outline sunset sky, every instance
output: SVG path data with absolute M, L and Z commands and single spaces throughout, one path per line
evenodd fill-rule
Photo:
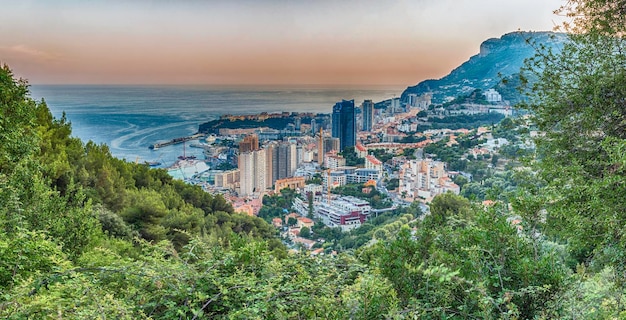
M 551 12 L 565 2 L 561 0 L 425 0 L 402 1 L 358 0 L 317 1 L 283 0 L 184 1 L 164 0 L 142 1 L 16 1 L 0 0 L 0 62 L 8 64 L 16 75 L 26 78 L 33 84 L 348 84 L 356 85 L 373 84 L 408 86 L 428 78 L 440 78 L 478 52 L 480 43 L 486 39 L 517 30 L 532 31 L 550 30 L 561 20 Z

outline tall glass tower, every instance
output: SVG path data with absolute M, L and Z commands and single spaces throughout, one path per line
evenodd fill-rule
M 363 104 L 362 105 L 362 121 L 363 119 L 362 130 L 365 131 L 370 131 L 372 130 L 373 122 L 373 116 L 374 104 L 372 100 L 364 100 Z
M 356 144 L 356 116 L 354 104 L 354 100 L 342 100 L 341 102 L 337 102 L 333 108 L 332 119 L 332 137 L 339 138 L 340 142 L 340 150 L 342 151 L 347 147 L 354 147 Z

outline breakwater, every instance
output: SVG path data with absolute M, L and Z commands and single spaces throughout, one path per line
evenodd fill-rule
M 156 150 L 160 149 L 159 148 L 167 146 L 186 142 L 187 141 L 193 140 L 205 137 L 205 134 L 201 133 L 196 133 L 196 134 L 189 136 L 175 138 L 164 142 L 158 142 L 149 146 L 149 149 Z

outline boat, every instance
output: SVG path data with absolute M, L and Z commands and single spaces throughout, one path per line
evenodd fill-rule
M 196 156 L 194 155 L 187 156 L 186 153 L 186 144 L 187 143 L 183 142 L 183 155 L 178 157 L 179 160 L 195 160 L 196 158 Z
M 161 165 L 162 163 L 158 161 L 145 161 L 145 164 L 149 165 L 151 167 L 156 167 Z

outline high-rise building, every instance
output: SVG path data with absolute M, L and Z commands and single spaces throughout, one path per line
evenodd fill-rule
M 336 151 L 339 152 L 340 150 L 340 141 L 338 138 L 326 137 L 324 140 L 323 144 L 324 150 L 323 154 L 325 154 L 332 151 Z
M 266 146 L 267 156 L 266 154 L 267 163 L 266 161 L 267 168 L 266 170 L 268 186 L 274 184 L 276 180 L 292 177 L 297 167 L 297 148 L 295 143 L 283 142 L 272 142 Z
M 354 104 L 354 100 L 344 100 L 335 104 L 332 115 L 332 137 L 339 138 L 340 142 L 340 151 L 343 151 L 347 147 L 354 147 L 356 143 L 356 117 Z
M 249 196 L 256 192 L 264 192 L 268 185 L 266 181 L 266 152 L 264 148 L 259 150 L 244 152 L 239 154 L 238 165 L 240 172 L 240 196 Z
M 323 130 L 321 129 L 319 130 L 317 149 L 318 147 L 317 156 L 317 161 L 320 166 L 321 166 L 323 162 L 324 152 Z
M 373 122 L 373 118 L 374 104 L 372 100 L 364 100 L 363 104 L 362 105 L 362 117 L 363 121 L 362 128 L 363 131 L 370 131 L 372 130 Z
M 254 151 L 259 149 L 259 140 L 257 135 L 255 134 L 252 134 L 245 136 L 241 142 L 239 144 L 239 152 L 242 153 L 247 152 Z

